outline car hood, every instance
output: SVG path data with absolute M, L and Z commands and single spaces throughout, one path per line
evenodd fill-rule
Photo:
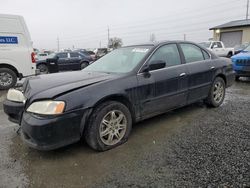
M 233 59 L 231 60 L 242 59 L 249 59 L 250 57 L 250 52 L 246 51 L 244 51 L 240 53 L 231 57 Z
M 50 99 L 68 92 L 95 84 L 108 80 L 115 78 L 118 75 L 112 74 L 95 72 L 75 71 L 74 72 L 54 73 L 56 74 L 43 75 L 31 77 L 25 80 L 23 88 L 25 97 L 28 99 L 32 99 L 32 100 L 44 98 L 42 99 Z

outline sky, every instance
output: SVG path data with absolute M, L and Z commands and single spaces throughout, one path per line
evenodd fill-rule
M 166 40 L 183 40 L 185 35 L 187 40 L 196 42 L 205 41 L 212 37 L 212 33 L 208 28 L 234 20 L 245 19 L 246 15 L 246 8 L 247 0 L 174 0 L 77 0 L 0 0 L 0 13 L 5 14 L 23 15 L 30 32 L 34 47 L 40 49 L 57 49 L 57 39 L 59 42 L 59 48 L 89 48 L 106 47 L 108 40 L 108 27 L 110 38 L 117 37 L 122 39 L 124 45 L 128 45 L 149 42 L 151 34 L 154 34 L 157 41 Z

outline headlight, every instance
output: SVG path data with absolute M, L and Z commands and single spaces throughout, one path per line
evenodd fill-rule
M 14 89 L 9 89 L 7 95 L 7 99 L 11 101 L 18 102 L 20 102 L 25 103 L 26 99 L 22 92 L 18 90 Z
M 65 102 L 61 101 L 38 101 L 33 103 L 28 107 L 27 111 L 33 113 L 45 115 L 55 115 L 63 113 L 65 106 Z

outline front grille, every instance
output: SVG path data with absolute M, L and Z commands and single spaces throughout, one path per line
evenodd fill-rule
M 240 60 L 236 60 L 236 65 L 239 66 L 250 66 L 250 59 L 238 59 Z

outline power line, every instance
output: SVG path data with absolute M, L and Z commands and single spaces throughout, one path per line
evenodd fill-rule
M 99 34 L 95 34 L 92 32 L 93 33 L 86 35 L 88 34 L 83 35 L 68 37 L 63 37 L 63 40 L 70 40 L 76 38 L 79 40 L 79 38 L 88 38 L 93 36 L 98 37 L 102 37 L 106 34 L 103 34 L 104 33 L 103 31 L 105 30 L 101 30 L 98 32 L 94 32 Z M 130 26 L 130 27 L 125 25 L 124 24 L 124 28 L 128 29 L 132 30 L 130 29 L 142 28 L 142 26 L 146 26 L 151 25 L 149 26 L 156 25 L 155 23 L 159 22 L 158 21 L 154 21 L 154 23 L 150 23 L 138 25 Z M 174 19 L 167 19 L 160 22 L 164 22 L 161 24 L 166 24 L 167 20 L 168 21 L 168 24 L 174 22 L 175 23 L 183 20 L 178 17 L 179 18 L 174 17 L 176 18 Z M 204 16 L 199 16 L 198 19 L 205 18 L 211 15 L 206 15 Z M 220 9 L 220 12 L 215 15 L 224 14 L 225 14 L 225 11 L 221 11 Z M 120 29 L 117 28 L 112 28 L 112 31 L 116 31 Z M 234 6 L 233 9 L 237 8 L 237 6 Z M 186 19 L 189 17 L 187 16 L 185 16 Z M 185 25 L 190 25 L 190 23 L 189 23 Z M 213 13 L 216 13 L 214 10 Z M 193 17 L 194 15 L 193 16 L 189 16 L 190 17 Z M 169 22 L 171 20 L 173 21 L 171 22 Z M 209 22 L 213 21 L 215 20 L 212 20 Z M 197 25 L 197 21 L 195 24 Z M 123 27 L 119 28 L 122 29 Z M 226 10 L 229 11 L 229 9 Z M 183 23 L 182 26 L 184 26 Z M 205 23 L 204 21 L 203 23 Z M 159 25 L 158 23 L 157 25 Z M 101 32 L 102 34 L 100 34 Z M 240 6 L 241 8 L 241 5 Z M 232 17 L 232 14 L 231 15 Z M 197 19 L 197 16 L 196 17 Z

